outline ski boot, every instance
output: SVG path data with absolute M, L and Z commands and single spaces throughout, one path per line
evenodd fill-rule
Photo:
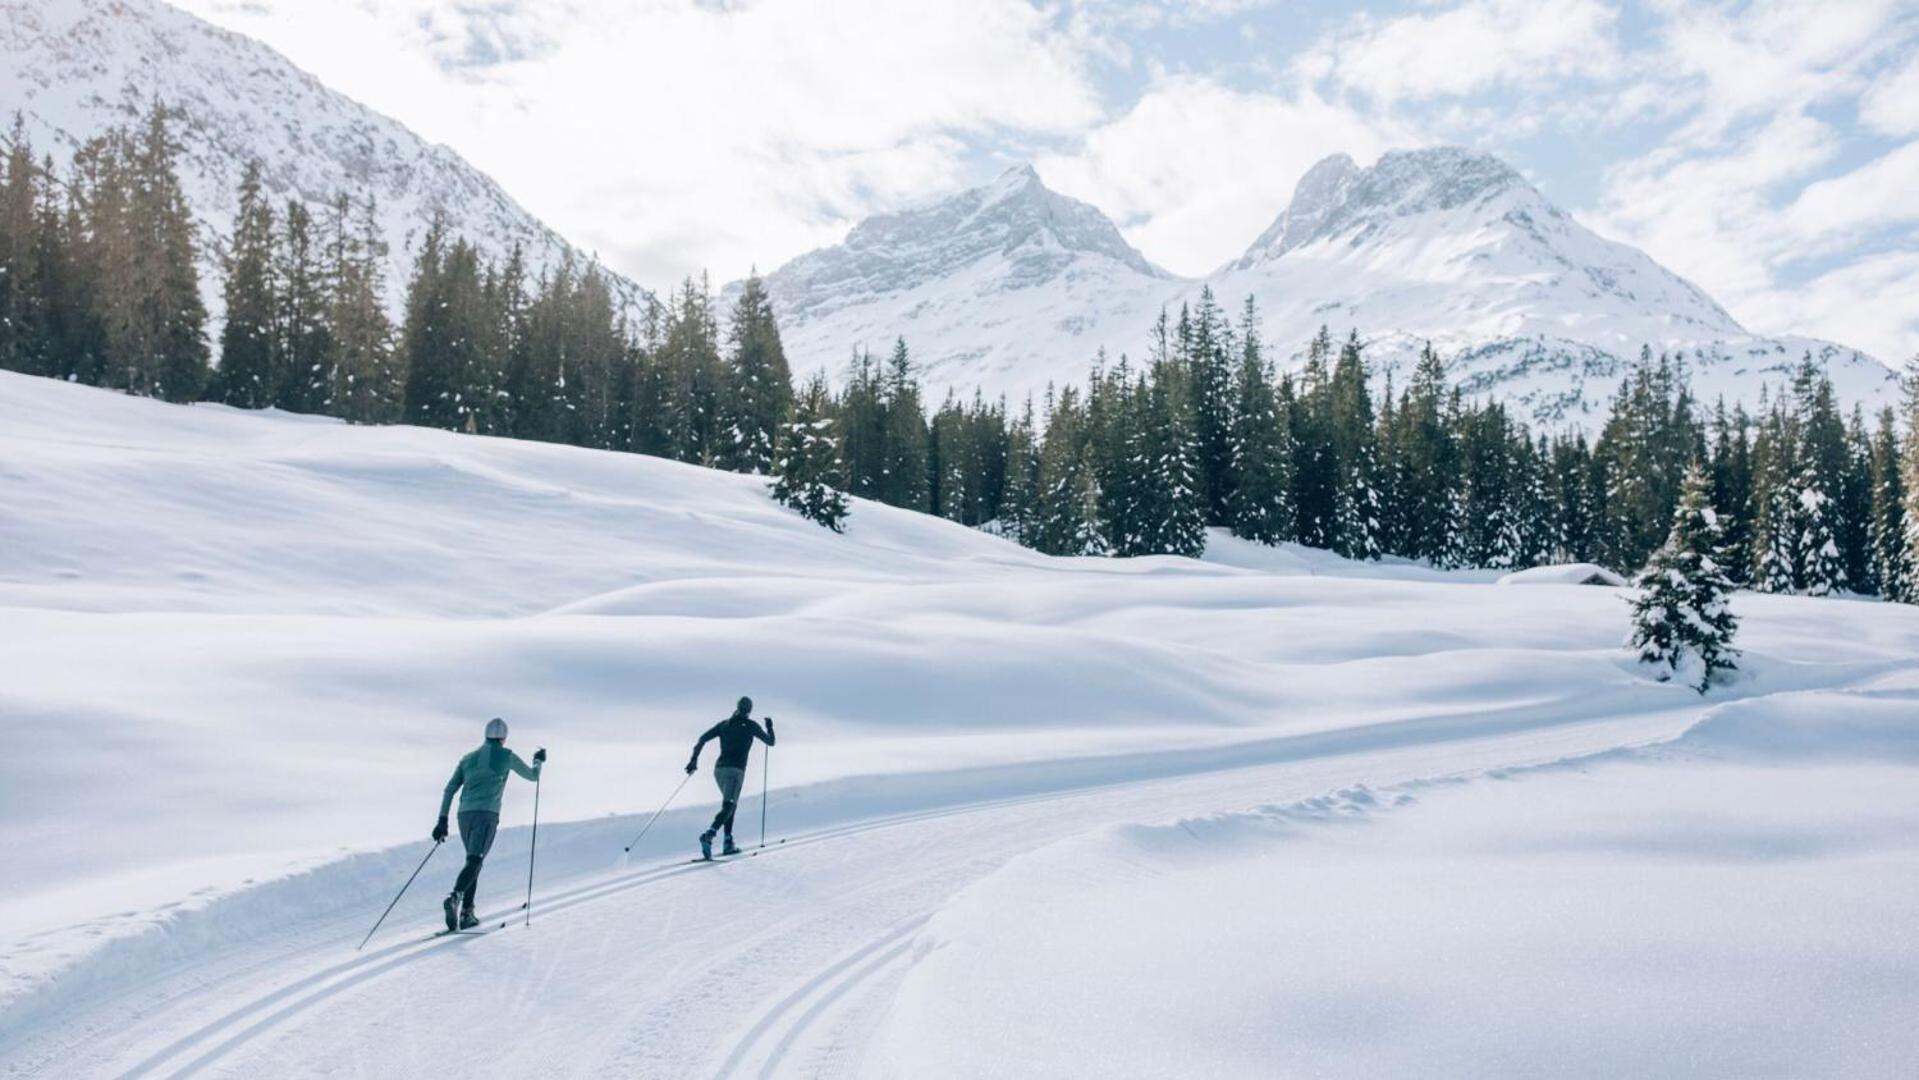
M 481 922 L 477 919 L 471 904 L 462 907 L 459 918 L 459 929 L 465 931 L 479 926 Z
M 449 893 L 443 902 L 443 909 L 447 932 L 453 932 L 460 928 L 458 910 L 461 896 L 457 893 Z
M 740 854 L 740 849 L 736 846 L 732 835 L 725 836 L 723 849 L 721 854 L 724 856 L 731 856 Z
M 703 859 L 710 861 L 713 857 L 712 844 L 715 834 L 713 830 L 708 830 L 700 835 L 699 841 Z

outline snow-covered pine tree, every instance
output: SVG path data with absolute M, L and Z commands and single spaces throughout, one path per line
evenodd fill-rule
M 1337 550 L 1346 558 L 1359 560 L 1378 560 L 1383 554 L 1381 539 L 1383 515 L 1377 481 L 1379 473 L 1374 442 L 1370 437 L 1359 442 L 1352 459 L 1346 465 L 1338 491 L 1336 536 Z
M 1904 491 L 1903 515 L 1905 530 L 1906 563 L 1912 573 L 1909 584 L 1911 602 L 1919 602 L 1919 355 L 1908 361 L 1902 379 L 1904 393 L 1903 408 L 1906 436 L 1899 455 L 1899 478 Z
M 844 470 L 830 413 L 830 396 L 822 375 L 816 375 L 796 399 L 791 421 L 783 426 L 775 460 L 771 496 L 804 517 L 839 533 L 849 512 L 847 495 L 843 492 Z
M 1788 489 L 1782 485 L 1774 488 L 1767 502 L 1763 525 L 1757 534 L 1758 553 L 1753 576 L 1754 587 L 1759 591 L 1777 594 L 1790 594 L 1795 591 L 1798 574 L 1799 554 L 1797 546 L 1798 524 L 1795 506 Z
M 1899 439 L 1893 410 L 1889 407 L 1881 412 L 1872 442 L 1870 464 L 1872 497 L 1871 520 L 1871 544 L 1874 572 L 1881 598 L 1893 602 L 1913 602 L 1914 569 L 1906 542 L 1905 491 L 1900 464 Z
M 1042 553 L 1057 555 L 1099 554 L 1105 551 L 1099 516 L 1100 500 L 1089 430 L 1089 419 L 1076 388 L 1067 387 L 1050 407 L 1039 457 L 1036 503 L 1030 533 L 1022 541 Z
M 1033 528 L 1038 508 L 1040 461 L 1034 404 L 1029 396 L 1020 415 L 1007 427 L 1005 473 L 996 520 L 999 533 L 1022 544 Z
M 1446 569 L 1464 568 L 1473 565 L 1472 532 L 1469 526 L 1473 496 L 1470 480 L 1460 479 L 1451 486 L 1442 524 L 1440 548 L 1434 562 L 1436 566 Z
M 1205 550 L 1207 506 L 1201 479 L 1198 446 L 1193 432 L 1191 415 L 1175 372 L 1164 368 L 1155 372 L 1147 390 L 1147 436 L 1140 461 L 1151 488 L 1157 488 L 1151 501 L 1159 511 L 1141 519 L 1146 539 L 1139 554 L 1161 553 L 1198 557 Z
M 1198 303 L 1187 322 L 1184 362 L 1197 482 L 1204 505 L 1207 524 L 1228 525 L 1233 472 L 1232 467 L 1233 401 L 1232 327 L 1216 301 L 1210 286 L 1203 286 Z
M 1265 544 L 1275 544 L 1292 536 L 1291 474 L 1292 450 L 1286 418 L 1281 415 L 1269 365 L 1265 359 L 1253 299 L 1248 297 L 1240 331 L 1240 363 L 1237 374 L 1231 446 L 1233 483 L 1227 506 L 1233 535 Z
M 1738 652 L 1732 645 L 1739 623 L 1728 604 L 1733 587 L 1720 560 L 1721 525 L 1710 501 L 1711 478 L 1697 463 L 1686 474 L 1671 530 L 1665 543 L 1656 550 L 1639 580 L 1641 594 L 1632 602 L 1633 627 L 1629 642 L 1642 662 L 1667 667 L 1669 677 L 1696 665 L 1698 691 L 1705 694 L 1717 672 L 1733 670 Z
M 1798 550 L 1800 555 L 1798 590 L 1810 596 L 1823 597 L 1847 588 L 1845 561 L 1839 542 L 1836 504 L 1820 485 L 1816 472 L 1809 463 L 1801 477 L 1793 498 L 1798 509 L 1794 519 L 1799 528 Z

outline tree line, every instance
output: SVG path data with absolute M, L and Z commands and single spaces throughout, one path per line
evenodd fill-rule
M 114 130 L 87 142 L 60 176 L 50 159 L 37 161 L 17 117 L 0 170 L 0 367 L 182 402 L 198 400 L 333 416 L 359 423 L 403 423 L 649 454 L 753 473 L 770 469 L 778 430 L 791 411 L 792 385 L 768 297 L 756 278 L 746 283 L 723 326 L 704 283 L 689 280 L 667 300 L 649 296 L 636 313 L 620 310 L 603 270 L 570 254 L 536 274 L 517 247 L 503 260 L 489 260 L 436 217 L 420 242 L 398 326 L 387 316 L 384 243 L 371 199 L 339 194 L 316 216 L 301 199 L 272 200 L 257 162 L 243 171 L 233 232 L 221 262 L 225 313 L 214 367 L 196 271 L 199 244 L 177 174 L 167 109 L 156 105 L 137 130 Z
M 1359 559 L 1399 556 L 1450 568 L 1516 569 L 1551 563 L 1589 562 L 1635 573 L 1667 538 L 1690 465 L 1707 477 L 1729 581 L 1765 591 L 1825 595 L 1844 590 L 1913 602 L 1916 535 L 1908 533 L 1919 447 L 1889 407 L 1868 422 L 1862 409 L 1842 410 L 1827 375 L 1809 356 L 1756 407 L 1704 405 L 1692 395 L 1683 358 L 1644 351 L 1617 389 L 1597 437 L 1574 433 L 1535 437 L 1500 402 L 1464 400 L 1430 345 L 1421 351 L 1406 387 L 1378 390 L 1356 333 L 1337 342 L 1324 327 L 1307 346 L 1300 371 L 1278 373 L 1250 297 L 1236 324 L 1204 289 L 1197 303 L 1156 322 L 1141 362 L 1096 360 L 1085 386 L 1050 390 L 1041 408 L 950 398 L 927 420 L 903 341 L 883 364 L 858 356 L 833 407 L 839 452 L 831 466 L 837 484 L 858 495 L 992 529 L 1049 554 L 1125 556 L 1202 553 L 1209 526 L 1260 543 L 1297 542 Z
M 1366 560 L 1394 554 L 1447 567 L 1518 568 L 1552 562 L 1595 562 L 1626 572 L 1643 566 L 1666 537 L 1692 463 L 1708 478 L 1728 575 L 1736 584 L 1779 592 L 1855 591 L 1914 601 L 1914 538 L 1905 523 L 1919 507 L 1919 447 L 1889 410 L 1872 419 L 1842 411 L 1824 374 L 1808 356 L 1789 383 L 1751 412 L 1695 400 L 1681 358 L 1643 354 L 1619 387 L 1599 435 L 1534 436 L 1497 401 L 1465 401 L 1429 345 L 1403 388 L 1375 386 L 1359 337 L 1316 334 L 1298 372 L 1278 372 L 1251 298 L 1234 321 L 1209 292 L 1153 326 L 1141 360 L 1096 358 L 1084 386 L 1059 388 L 1017 409 L 977 393 L 929 408 L 905 341 L 883 358 L 856 353 L 836 392 L 820 376 L 795 389 L 768 293 L 752 276 L 721 317 L 703 279 L 623 311 L 599 266 L 569 256 L 535 274 L 519 250 L 492 261 L 436 219 L 420 242 L 398 326 L 387 317 L 384 247 L 371 198 L 336 197 L 317 217 L 297 198 L 274 205 L 257 164 L 246 169 L 222 274 L 226 316 L 214 367 L 195 272 L 197 245 L 161 106 L 137 129 L 105 133 L 79 149 L 63 177 L 34 157 L 17 119 L 0 174 L 0 367 L 164 398 L 323 414 L 363 423 L 402 423 L 632 452 L 778 478 L 775 496 L 836 529 L 846 517 L 848 493 L 995 531 L 1043 552 L 1066 555 L 1200 554 L 1210 526 L 1262 544 L 1294 541 Z

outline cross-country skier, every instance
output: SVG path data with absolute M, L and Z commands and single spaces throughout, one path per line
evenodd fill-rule
M 461 792 L 458 824 L 467 859 L 443 905 L 448 931 L 468 929 L 479 924 L 474 912 L 474 897 L 480 869 L 497 833 L 502 796 L 510 770 L 529 780 L 537 780 L 547 756 L 544 747 L 534 752 L 531 768 L 504 744 L 508 729 L 503 719 L 493 718 L 484 729 L 485 743 L 461 758 L 444 789 L 442 803 L 432 839 L 443 842 L 448 834 L 448 814 L 455 792 Z
M 739 852 L 733 837 L 733 822 L 753 741 L 756 737 L 770 747 L 776 744 L 773 719 L 768 716 L 764 729 L 749 716 L 754 704 L 749 696 L 739 698 L 734 714 L 705 732 L 694 747 L 685 771 L 690 775 L 697 771 L 700 752 L 708 741 L 718 739 L 721 747 L 719 758 L 714 767 L 714 777 L 722 797 L 722 805 L 710 828 L 699 837 L 703 857 L 712 859 L 711 844 L 717 832 L 724 831 L 723 855 L 733 855 Z

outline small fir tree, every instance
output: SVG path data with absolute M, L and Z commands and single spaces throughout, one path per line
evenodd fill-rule
M 1711 478 L 1697 463 L 1686 474 L 1669 537 L 1653 555 L 1640 580 L 1641 594 L 1633 602 L 1633 627 L 1630 643 L 1642 662 L 1666 667 L 1665 679 L 1686 670 L 1697 670 L 1696 690 L 1704 694 L 1718 672 L 1734 670 L 1737 651 L 1732 644 L 1739 624 L 1728 603 L 1733 586 L 1721 561 L 1722 530 L 1719 518 L 1711 504 Z
M 795 402 L 792 420 L 784 426 L 776 455 L 771 493 L 775 499 L 808 519 L 841 533 L 849 512 L 847 496 L 841 489 L 845 472 L 829 410 L 829 396 L 823 378 L 817 375 Z

